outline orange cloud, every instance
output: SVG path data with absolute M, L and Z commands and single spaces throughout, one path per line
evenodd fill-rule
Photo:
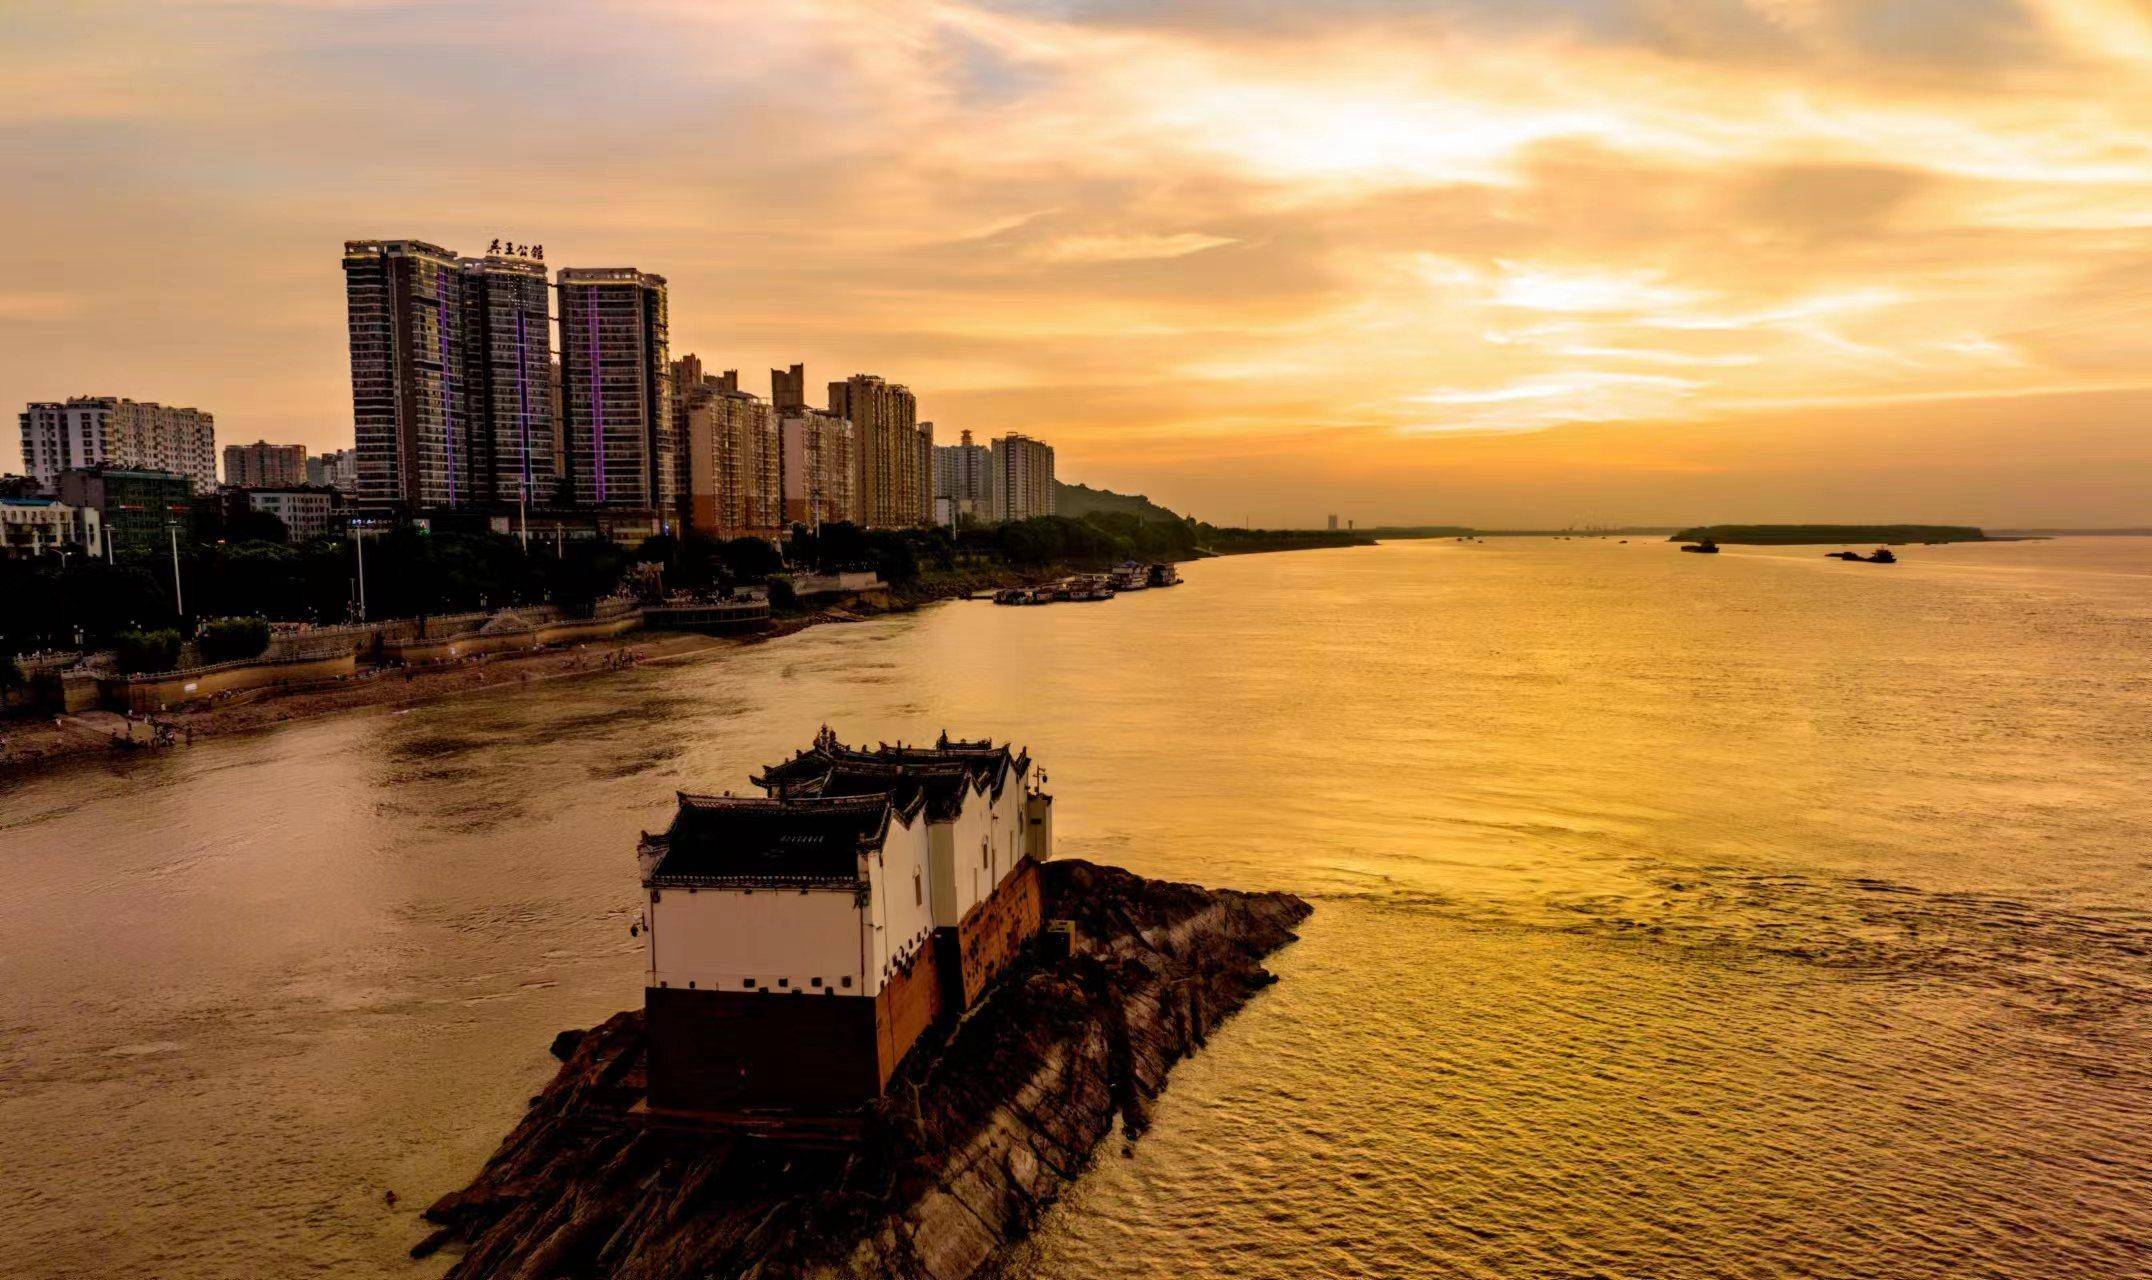
M 0 127 L 22 162 L 0 234 L 27 248 L 0 300 L 0 387 L 20 401 L 94 389 L 208 406 L 228 431 L 337 446 L 350 436 L 337 246 L 345 236 L 409 234 L 466 247 L 500 234 L 545 242 L 556 261 L 645 265 L 672 280 L 674 341 L 724 368 L 810 362 L 817 377 L 870 369 L 910 382 L 942 429 L 1023 429 L 1052 438 L 1072 474 L 1279 520 L 1310 520 L 1369 488 L 1365 460 L 1379 457 L 1385 519 L 1459 514 L 1447 477 L 1530 473 L 1569 496 L 1620 475 L 1619 502 L 1637 516 L 1772 472 L 1739 445 L 1765 415 L 1806 413 L 1831 439 L 1858 440 L 1878 490 L 1947 505 L 1965 470 L 1900 465 L 1949 445 L 1903 406 L 1985 406 L 2025 415 L 2020 450 L 2049 448 L 2060 419 L 2029 404 L 2123 414 L 2152 377 L 2152 25 L 2130 0 L 1970 0 L 1922 25 L 1852 0 L 1610 0 L 1583 10 L 1466 2 L 1428 16 L 1381 5 L 1038 6 L 970 0 L 807 0 L 751 6 L 636 0 L 568 7 L 192 2 L 143 9 L 98 3 L 33 8 L 0 56 Z M 2152 519 L 2107 485 L 2113 451 L 2085 465 L 2080 503 L 2059 480 L 2002 520 Z M 2007 475 L 2008 449 L 1967 460 Z

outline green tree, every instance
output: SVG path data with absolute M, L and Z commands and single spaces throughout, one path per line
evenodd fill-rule
M 124 674 L 154 673 L 172 670 L 177 664 L 182 643 L 179 631 L 166 629 L 154 631 L 128 631 L 120 633 L 114 640 L 116 666 Z
M 267 648 L 271 637 L 270 626 L 265 618 L 221 618 L 209 621 L 196 642 L 205 662 L 222 662 L 258 656 Z

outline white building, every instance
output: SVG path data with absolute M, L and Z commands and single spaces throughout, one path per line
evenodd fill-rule
M 990 518 L 993 505 L 992 451 L 986 446 L 973 444 L 971 431 L 960 432 L 960 443 L 934 448 L 936 515 L 937 523 L 952 525 L 968 518 L 982 520 Z
M 269 489 L 253 489 L 246 491 L 246 499 L 251 509 L 267 512 L 279 518 L 287 528 L 288 541 L 295 544 L 328 534 L 334 527 L 334 516 L 338 503 L 338 494 L 326 488 L 296 487 Z
M 1051 799 L 1031 785 L 1029 757 L 989 743 L 942 740 L 930 748 L 849 749 L 825 730 L 813 747 L 757 777 L 768 797 L 682 795 L 672 826 L 640 844 L 647 933 L 646 1023 L 650 1042 L 650 1106 L 657 1111 L 723 1113 L 770 1108 L 816 1112 L 843 1112 L 878 1095 L 923 1033 L 973 1003 L 1039 929 L 1041 908 L 1035 866 L 1051 852 Z
M 0 498 L 0 554 L 11 556 L 35 556 L 66 548 L 75 548 L 93 557 L 103 555 L 99 513 L 93 508 L 75 506 L 44 498 Z
M 187 477 L 194 493 L 213 493 L 217 483 L 217 463 L 213 414 L 196 409 L 171 407 L 117 397 L 74 397 L 64 402 L 32 402 L 19 416 L 25 469 L 43 485 L 51 488 L 62 471 L 106 464 L 119 468 L 172 471 Z

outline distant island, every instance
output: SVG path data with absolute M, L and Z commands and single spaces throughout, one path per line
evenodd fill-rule
M 1742 525 L 1726 524 L 1688 528 L 1670 535 L 1669 541 L 1683 543 L 1712 542 L 1735 545 L 1804 545 L 1940 543 L 1994 541 L 1980 527 L 1914 524 L 1858 524 Z

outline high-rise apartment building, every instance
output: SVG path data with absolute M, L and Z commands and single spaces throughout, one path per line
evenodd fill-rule
M 804 365 L 795 363 L 787 370 L 772 369 L 770 374 L 771 382 L 771 403 L 779 412 L 806 407 Z
M 967 519 L 985 519 L 991 516 L 993 487 L 992 483 L 991 452 L 988 446 L 974 444 L 970 430 L 961 431 L 959 444 L 934 447 L 934 495 L 939 508 L 947 512 L 947 523 L 955 524 Z
M 569 481 L 576 504 L 653 510 L 661 528 L 676 518 L 686 488 L 685 459 L 679 446 L 672 407 L 666 282 L 663 277 L 629 268 L 568 268 L 558 273 L 561 326 L 562 421 Z
M 347 241 L 344 252 L 354 405 L 357 496 L 366 506 L 417 509 L 508 504 L 549 495 L 553 466 L 549 284 L 539 250 L 494 251 L 475 259 L 417 240 Z
M 803 406 L 780 411 L 779 426 L 784 520 L 814 528 L 825 522 L 859 522 L 855 485 L 857 469 L 856 427 L 846 419 L 821 410 Z
M 991 462 L 994 518 L 998 520 L 1019 520 L 1055 514 L 1054 454 L 1051 447 L 1040 441 L 1018 433 L 1012 433 L 991 442 Z
M 304 445 L 281 445 L 259 440 L 251 444 L 231 444 L 224 447 L 224 484 L 247 488 L 302 486 L 308 483 L 308 457 Z
M 217 486 L 217 464 L 213 414 L 193 408 L 181 408 L 117 397 L 83 396 L 60 402 L 32 402 L 19 417 L 25 470 L 45 487 L 53 487 L 62 471 L 101 465 L 173 472 L 185 477 L 196 492 L 209 493 Z
M 366 506 L 417 509 L 463 506 L 472 502 L 470 406 L 467 388 L 462 261 L 453 251 L 417 240 L 346 241 L 342 263 L 346 281 L 359 502 Z
M 544 263 L 530 256 L 497 252 L 460 261 L 463 276 L 467 401 L 472 437 L 472 487 L 475 500 L 504 506 L 550 500 L 556 478 L 550 303 L 551 289 Z
M 905 387 L 868 374 L 856 374 L 846 381 L 829 383 L 829 412 L 852 422 L 856 432 L 857 468 L 855 475 L 856 500 L 862 521 L 870 527 L 903 527 L 932 522 L 931 424 L 919 424 L 915 396 Z
M 910 444 L 913 456 L 906 470 L 918 476 L 917 523 L 930 524 L 935 522 L 934 485 L 934 425 L 930 420 L 918 423 L 915 435 Z
M 687 461 L 688 523 L 695 530 L 722 537 L 775 536 L 783 526 L 779 427 L 771 406 L 761 398 L 739 390 L 737 370 L 713 377 L 703 374 L 701 361 L 691 354 L 672 363 L 675 412 Z

